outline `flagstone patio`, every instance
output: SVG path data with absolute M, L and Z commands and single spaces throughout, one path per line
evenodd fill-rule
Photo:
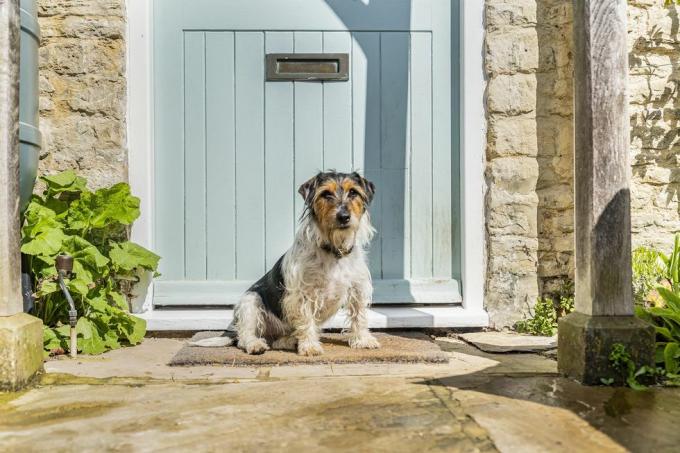
M 533 353 L 510 354 L 486 353 L 458 339 L 439 337 L 437 342 L 450 358 L 449 364 L 363 364 L 256 367 L 198 366 L 194 367 L 172 367 L 165 365 L 186 340 L 179 338 L 150 338 L 138 347 L 114 351 L 101 356 L 47 361 L 44 374 L 36 386 L 19 394 L 0 394 L 0 444 L 14 451 L 40 451 L 59 445 L 75 451 L 146 451 L 163 449 L 205 451 L 230 449 L 241 451 L 483 451 L 671 451 L 677 444 L 676 421 L 680 415 L 680 389 L 654 389 L 646 392 L 600 387 L 585 387 L 557 375 L 555 361 L 547 356 Z

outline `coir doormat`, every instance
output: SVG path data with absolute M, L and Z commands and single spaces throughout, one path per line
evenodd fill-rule
M 321 337 L 324 350 L 324 355 L 310 357 L 297 355 L 294 351 L 271 350 L 259 355 L 249 355 L 234 346 L 222 347 L 201 347 L 188 344 L 181 348 L 171 360 L 169 365 L 176 366 L 218 365 L 239 366 L 265 366 L 302 364 L 351 363 L 448 363 L 448 356 L 426 335 L 419 332 L 374 332 L 381 345 L 380 349 L 352 349 L 347 344 L 346 335 L 338 333 L 324 333 Z M 223 335 L 225 332 L 199 332 L 192 337 L 192 341 Z

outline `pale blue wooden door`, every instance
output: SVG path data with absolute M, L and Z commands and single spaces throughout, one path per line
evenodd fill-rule
M 452 226 L 456 177 L 452 177 L 451 82 L 451 13 L 449 0 L 286 0 L 157 0 L 154 4 L 155 245 L 162 259 L 160 280 L 156 283 L 154 300 L 156 305 L 231 305 L 251 282 L 259 278 L 290 245 L 303 204 L 295 189 L 320 169 L 359 170 L 376 183 L 378 192 L 370 213 L 378 232 L 371 249 L 370 265 L 374 280 L 376 303 L 448 303 L 461 301 L 452 266 L 455 251 Z M 348 53 L 351 60 L 349 81 L 317 82 L 265 81 L 265 54 L 266 53 Z

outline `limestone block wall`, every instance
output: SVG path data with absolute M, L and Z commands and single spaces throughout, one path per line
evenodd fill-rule
M 74 169 L 88 178 L 91 186 L 97 187 L 127 180 L 126 138 L 125 23 L 124 0 L 39 0 L 39 21 L 42 33 L 40 53 L 40 118 L 44 139 L 40 168 L 41 172 L 54 172 L 66 169 Z
M 551 293 L 574 274 L 573 240 L 572 77 L 572 19 L 571 2 L 562 0 L 486 0 L 486 52 L 488 141 L 486 178 L 488 190 L 486 199 L 488 254 L 487 307 L 496 326 L 509 325 L 526 313 L 538 295 Z M 628 7 L 630 64 L 629 85 L 631 129 L 632 201 L 633 244 L 669 248 L 674 232 L 680 231 L 680 207 L 677 200 L 680 176 L 680 7 L 665 7 L 663 0 L 629 0 Z
M 553 289 L 573 271 L 572 101 L 571 2 L 562 0 L 486 0 L 487 31 L 485 67 L 488 79 L 487 94 L 488 143 L 486 177 L 488 190 L 486 199 L 488 252 L 488 275 L 486 305 L 496 326 L 509 325 L 522 316 L 545 288 Z
M 664 6 L 662 1 L 648 0 L 636 0 L 628 2 L 629 36 L 629 84 L 631 128 L 632 200 L 632 222 L 634 246 L 642 244 L 656 247 L 666 251 L 672 247 L 673 233 L 680 231 L 680 206 L 678 202 L 680 187 L 680 6 Z

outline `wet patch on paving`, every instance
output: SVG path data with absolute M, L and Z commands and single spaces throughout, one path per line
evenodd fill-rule
M 155 383 L 130 386 L 126 383 L 81 383 L 52 385 L 35 388 L 4 404 L 0 409 L 0 444 L 11 446 L 16 451 L 40 451 L 59 445 L 75 450 L 103 448 L 142 450 L 196 448 L 204 450 L 229 448 L 248 451 L 294 450 L 343 451 L 496 451 L 487 432 L 457 406 L 434 390 L 411 379 L 381 377 L 357 379 L 348 377 L 279 381 L 249 381 L 229 385 L 217 384 L 196 386 L 183 383 Z
M 627 449 L 634 452 L 662 451 L 677 451 L 680 434 L 677 423 L 680 418 L 680 388 L 651 388 L 646 391 L 635 391 L 628 388 L 617 388 L 584 386 L 573 380 L 560 377 L 547 376 L 477 375 L 473 374 L 436 379 L 442 386 L 448 388 L 464 407 L 480 424 L 488 429 L 500 448 L 506 446 L 495 430 L 502 430 L 505 424 L 508 430 L 519 431 L 524 423 L 532 431 L 530 436 L 526 436 L 526 447 L 534 443 L 542 448 L 561 450 L 560 445 L 575 452 L 580 442 L 583 447 L 593 448 L 596 444 L 608 449 Z M 512 414 L 521 414 L 521 419 L 512 420 Z M 586 424 L 593 429 L 588 431 Z

